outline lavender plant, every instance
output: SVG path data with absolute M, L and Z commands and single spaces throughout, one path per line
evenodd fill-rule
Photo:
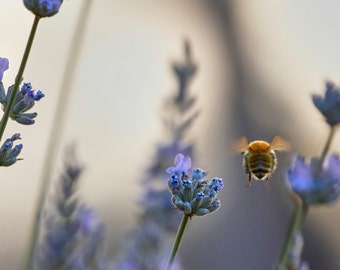
M 57 184 L 55 195 L 50 205 L 45 208 L 44 215 L 44 235 L 37 249 L 36 256 L 36 265 L 37 269 L 45 270 L 62 269 L 67 270 L 94 269 L 98 270 L 107 268 L 104 257 L 101 252 L 103 242 L 105 235 L 104 227 L 93 210 L 81 202 L 77 197 L 76 193 L 80 178 L 83 168 L 76 160 L 73 153 L 68 152 L 67 158 L 64 165 L 64 169 Z
M 28 125 L 34 124 L 37 116 L 37 112 L 27 112 L 36 104 L 34 103 L 44 97 L 44 95 L 41 91 L 34 91 L 30 83 L 24 83 L 20 90 L 19 88 L 22 81 L 24 72 L 29 56 L 39 22 L 41 18 L 54 15 L 58 12 L 63 0 L 55 0 L 51 1 L 47 0 L 37 0 L 33 1 L 25 0 L 24 3 L 27 8 L 35 14 L 35 16 L 25 49 L 18 72 L 15 79 L 14 85 L 9 87 L 7 93 L 6 93 L 2 82 L 3 74 L 9 67 L 9 61 L 5 58 L 0 58 L 0 101 L 4 113 L 0 122 L 0 141 L 4 134 L 9 118 L 21 124 Z M 17 158 L 23 147 L 22 143 L 13 147 L 13 142 L 21 138 L 19 133 L 16 133 L 2 144 L 0 151 L 0 162 L 2 166 L 9 166 L 15 163 L 20 158 Z M 30 253 L 28 261 L 31 262 L 31 253 Z
M 4 107 L 4 114 L 0 122 L 0 140 L 1 140 L 9 118 L 10 117 L 20 123 L 25 124 L 33 124 L 34 122 L 33 118 L 37 117 L 36 113 L 26 113 L 26 111 L 33 107 L 34 101 L 38 101 L 43 96 L 41 92 L 34 94 L 29 84 L 24 86 L 19 93 L 19 88 L 27 62 L 34 39 L 38 24 L 41 18 L 54 15 L 58 12 L 63 0 L 24 0 L 24 3 L 27 8 L 35 14 L 34 20 L 21 62 L 15 81 L 14 85 L 10 87 L 6 96 L 1 82 L 1 102 Z M 0 65 L 1 80 L 4 70 L 8 69 L 8 60 L 1 60 L 2 62 Z
M 188 222 L 195 216 L 202 216 L 215 211 L 221 206 L 217 194 L 223 187 L 223 179 L 215 177 L 210 181 L 206 179 L 207 171 L 199 168 L 191 169 L 191 158 L 194 145 L 186 140 L 186 134 L 199 114 L 199 110 L 195 108 L 196 98 L 189 93 L 189 86 L 197 71 L 197 65 L 193 60 L 189 41 L 184 41 L 184 61 L 171 65 L 178 82 L 177 92 L 166 100 L 163 118 L 168 139 L 157 146 L 155 160 L 148 169 L 142 183 L 145 190 L 140 200 L 143 211 L 139 218 L 139 228 L 130 233 L 123 258 L 116 265 L 115 269 L 159 269 L 165 262 L 170 237 L 174 235 L 182 213 L 182 218 L 167 265 L 167 269 L 181 269 L 180 261 L 175 261 Z M 93 210 L 78 201 L 75 194 L 82 168 L 75 160 L 67 159 L 54 198 L 44 213 L 44 229 L 39 248 L 35 250 L 36 238 L 40 220 L 41 208 L 44 202 L 54 156 L 60 132 L 51 139 L 48 155 L 52 159 L 47 159 L 43 177 L 47 183 L 43 185 L 38 205 L 36 225 L 30 247 L 26 269 L 32 269 L 32 252 L 36 250 L 36 268 L 41 269 L 109 269 L 100 252 L 104 236 L 104 228 Z M 313 95 L 314 104 L 324 117 L 330 128 L 330 133 L 323 151 L 319 157 L 313 157 L 308 161 L 301 155 L 296 155 L 292 168 L 288 171 L 287 180 L 296 208 L 278 266 L 279 270 L 292 269 L 309 270 L 309 265 L 300 258 L 303 247 L 302 226 L 309 209 L 315 205 L 327 205 L 336 201 L 340 193 L 340 160 L 338 155 L 328 153 L 335 132 L 335 128 L 340 122 L 340 89 L 328 81 L 325 96 Z M 4 114 L 0 122 L 0 141 L 4 133 L 8 119 L 27 125 L 33 125 L 38 113 L 30 111 L 38 100 L 44 97 L 43 92 L 34 90 L 30 83 L 25 83 L 20 87 L 23 75 L 40 18 L 54 16 L 59 10 L 63 0 L 23 0 L 24 4 L 35 16 L 31 32 L 15 82 L 6 92 L 2 82 L 3 74 L 9 67 L 9 61 L 5 58 L 0 58 L 0 100 Z M 16 133 L 3 142 L 0 148 L 0 166 L 9 166 L 18 161 L 23 145 L 15 143 L 22 137 Z M 68 65 L 65 77 L 66 84 L 70 87 L 74 63 Z M 55 121 L 54 130 L 61 130 L 62 118 L 59 114 Z M 171 175 L 162 185 L 159 180 L 165 177 L 165 172 Z M 166 168 L 175 155 L 175 166 Z M 57 112 L 65 113 L 62 109 L 58 107 Z M 66 106 L 62 101 L 59 105 Z M 68 92 L 68 87 L 62 87 Z M 166 188 L 166 183 L 171 193 Z
M 180 217 L 178 212 L 174 211 L 170 198 L 169 193 L 164 182 L 159 181 L 165 178 L 165 172 L 168 165 L 176 154 L 180 152 L 191 156 L 193 152 L 193 144 L 186 141 L 185 136 L 193 122 L 199 114 L 199 110 L 194 107 L 197 99 L 189 94 L 189 86 L 197 70 L 197 64 L 193 61 L 190 43 L 187 39 L 184 43 L 184 60 L 181 62 L 176 62 L 171 65 L 178 82 L 178 88 L 176 93 L 168 98 L 165 103 L 164 118 L 163 118 L 169 142 L 160 143 L 157 147 L 154 162 L 147 170 L 142 183 L 145 191 L 140 201 L 143 211 L 138 220 L 139 227 L 130 233 L 126 243 L 123 256 L 116 264 L 115 269 L 123 269 L 156 270 L 160 269 L 160 265 L 165 265 L 169 249 L 169 238 L 175 234 Z M 173 265 L 172 269 L 182 269 L 179 261 Z
M 24 4 L 29 10 L 33 12 L 35 16 L 25 49 L 18 72 L 15 79 L 14 85 L 9 87 L 7 93 L 6 93 L 2 82 L 3 74 L 9 67 L 9 61 L 5 58 L 0 58 L 0 101 L 4 113 L 0 122 L 0 140 L 1 140 L 5 131 L 9 118 L 21 124 L 28 125 L 34 124 L 37 113 L 35 112 L 27 112 L 36 104 L 34 103 L 44 97 L 44 95 L 41 91 L 34 91 L 30 83 L 24 83 L 20 90 L 19 89 L 30 53 L 37 29 L 40 19 L 44 17 L 49 17 L 54 15 L 58 12 L 63 1 L 61 0 L 23 0 Z M 22 143 L 13 147 L 13 141 L 21 138 L 18 132 L 4 142 L 0 150 L 0 162 L 2 166 L 10 166 L 20 159 L 17 158 L 23 147 Z M 27 259 L 28 269 L 32 269 L 31 264 L 32 252 L 28 252 Z M 33 250 L 33 248 L 29 248 L 29 250 Z
M 308 265 L 300 260 L 300 263 L 296 263 L 296 249 L 296 245 L 302 246 L 301 241 L 296 241 L 297 238 L 302 238 L 300 231 L 310 207 L 317 205 L 328 205 L 336 201 L 340 194 L 340 160 L 338 155 L 333 153 L 329 154 L 330 145 L 334 136 L 336 126 L 340 123 L 340 88 L 336 87 L 333 83 L 327 81 L 325 95 L 312 95 L 313 102 L 316 107 L 324 117 L 327 124 L 330 130 L 326 143 L 320 156 L 312 158 L 308 163 L 301 155 L 297 155 L 293 163 L 293 167 L 288 172 L 288 185 L 291 191 L 296 207 L 296 211 L 292 219 L 291 223 L 281 255 L 278 267 L 279 270 L 293 269 L 308 269 Z M 301 254 L 300 250 L 297 254 Z
M 173 248 L 169 257 L 167 269 L 171 269 L 173 263 L 176 256 L 189 219 L 190 219 L 194 216 L 202 216 L 215 211 L 220 207 L 220 201 L 217 197 L 217 193 L 224 187 L 223 179 L 215 177 L 209 182 L 205 177 L 207 173 L 205 170 L 197 168 L 192 170 L 191 177 L 190 176 L 189 171 L 191 167 L 191 158 L 188 156 L 185 157 L 181 154 L 177 154 L 174 162 L 176 167 L 169 167 L 166 172 L 171 175 L 168 181 L 168 185 L 172 195 L 172 202 L 175 208 L 183 212 L 183 217 L 174 242 Z

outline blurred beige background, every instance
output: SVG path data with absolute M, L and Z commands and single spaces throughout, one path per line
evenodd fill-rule
M 144 168 L 150 164 L 157 142 L 162 140 L 162 127 L 159 113 L 162 109 L 163 99 L 176 89 L 176 82 L 171 72 L 170 63 L 183 57 L 183 38 L 190 38 L 195 59 L 199 65 L 199 71 L 190 90 L 197 94 L 202 112 L 192 129 L 190 136 L 196 143 L 197 166 L 208 168 L 211 176 L 222 176 L 225 180 L 225 188 L 222 195 L 222 207 L 219 212 L 210 216 L 193 220 L 183 243 L 184 265 L 189 269 L 206 269 L 209 265 L 215 269 L 228 266 L 233 269 L 270 269 L 275 265 L 288 224 L 291 206 L 284 189 L 284 171 L 290 164 L 289 155 L 281 155 L 282 164 L 272 181 L 272 189 L 267 191 L 261 183 L 254 183 L 247 191 L 243 187 L 247 180 L 241 167 L 241 157 L 229 151 L 229 144 L 243 134 L 250 138 L 270 140 L 273 135 L 280 134 L 293 142 L 296 151 L 309 156 L 319 154 L 327 137 L 327 128 L 310 100 L 311 93 L 323 93 L 325 79 L 330 79 L 340 83 L 340 38 L 337 20 L 340 4 L 336 1 L 264 1 L 173 1 L 99 0 L 93 2 L 84 43 L 74 85 L 62 145 L 77 141 L 79 157 L 86 166 L 79 194 L 84 200 L 98 211 L 108 230 L 108 244 L 112 249 L 112 259 L 117 253 L 125 232 L 134 226 L 141 187 L 139 181 Z M 18 269 L 26 247 L 47 143 L 71 39 L 82 1 L 69 0 L 64 2 L 59 14 L 53 17 L 41 20 L 24 76 L 25 80 L 31 82 L 34 88 L 42 90 L 47 96 L 33 108 L 39 113 L 36 125 L 27 127 L 10 122 L 5 137 L 19 131 L 23 138 L 24 148 L 22 156 L 26 159 L 9 168 L 2 168 L 0 206 L 0 261 L 1 269 Z M 338 204 L 329 208 L 312 209 L 307 219 L 305 259 L 310 260 L 312 269 L 319 269 L 327 262 L 331 264 L 326 269 L 339 269 L 340 260 L 331 255 L 340 249 L 340 237 L 336 230 L 339 224 L 340 208 Z M 4 75 L 4 85 L 9 86 L 14 80 L 33 19 L 20 1 L 0 0 L 0 19 L 1 31 L 0 56 L 10 58 L 10 68 Z M 326 254 L 318 253 L 313 239 L 317 239 L 320 246 L 328 248 Z M 338 134 L 331 148 L 336 151 L 340 146 Z M 59 162 L 55 167 L 55 180 L 62 166 Z M 319 258 L 312 261 L 316 252 Z

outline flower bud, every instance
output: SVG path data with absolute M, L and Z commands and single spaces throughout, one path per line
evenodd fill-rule
M 40 17 L 49 17 L 54 15 L 58 12 L 63 1 L 64 0 L 24 0 L 24 5 L 25 3 L 26 8 L 33 12 L 36 15 Z

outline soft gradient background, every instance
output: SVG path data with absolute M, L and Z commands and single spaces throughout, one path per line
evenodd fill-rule
M 222 206 L 218 213 L 192 220 L 181 249 L 185 269 L 272 269 L 277 261 L 292 211 L 284 186 L 284 171 L 290 164 L 290 154 L 279 154 L 280 167 L 272 180 L 272 190 L 267 190 L 262 183 L 255 183 L 248 189 L 243 188 L 246 182 L 241 165 L 241 157 L 230 152 L 230 143 L 242 135 L 255 139 L 271 140 L 273 135 L 280 134 L 294 143 L 294 151 L 310 156 L 319 154 L 325 142 L 328 130 L 311 101 L 311 93 L 323 93 L 325 79 L 340 83 L 340 33 L 338 19 L 339 2 L 334 0 L 318 1 L 274 1 L 256 0 L 204 1 L 98 0 L 93 2 L 84 43 L 71 97 L 67 123 L 60 152 L 61 161 L 63 147 L 72 142 L 76 142 L 80 159 L 87 165 L 79 193 L 84 200 L 98 211 L 108 230 L 107 246 L 112 250 L 112 259 L 118 254 L 125 232 L 134 227 L 141 187 L 139 181 L 145 167 L 149 164 L 157 142 L 161 141 L 163 136 L 160 115 L 164 98 L 177 88 L 170 67 L 171 62 L 183 58 L 183 38 L 191 39 L 194 57 L 200 66 L 191 90 L 197 94 L 202 112 L 189 135 L 196 143 L 196 158 L 194 165 L 210 169 L 210 177 L 219 176 L 225 178 L 225 188 L 221 196 Z M 57 16 L 41 20 L 24 77 L 37 89 L 42 89 L 46 96 L 34 109 L 40 113 L 34 126 L 24 127 L 10 121 L 5 137 L 20 130 L 24 145 L 22 156 L 26 159 L 9 168 L 2 168 L 0 206 L 0 261 L 1 269 L 18 269 L 27 243 L 38 190 L 39 181 L 57 98 L 75 24 L 80 14 L 81 0 L 66 0 Z M 313 269 L 339 269 L 340 257 L 333 255 L 340 250 L 340 236 L 339 232 L 340 206 L 312 208 L 308 216 L 304 232 L 306 245 L 304 256 Z M 25 9 L 21 1 L 0 0 L 0 21 L 1 29 L 0 56 L 10 58 L 10 69 L 4 74 L 4 84 L 8 86 L 13 83 L 33 20 L 32 14 Z M 340 145 L 338 134 L 331 148 L 336 152 Z M 55 180 L 62 166 L 59 162 L 55 167 Z

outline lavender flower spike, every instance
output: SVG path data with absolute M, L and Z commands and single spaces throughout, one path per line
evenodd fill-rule
M 74 156 L 73 149 L 69 150 L 64 170 L 60 177 L 57 188 L 54 194 L 54 198 L 51 202 L 52 204 L 46 206 L 44 219 L 45 227 L 40 243 L 36 251 L 36 269 L 43 270 L 56 270 L 63 269 L 76 270 L 85 269 L 90 270 L 94 269 L 98 270 L 109 269 L 103 265 L 107 263 L 102 254 L 102 245 L 104 238 L 104 227 L 93 210 L 81 203 L 79 198 L 76 194 L 78 184 L 83 168 L 77 161 Z
M 166 171 L 171 174 L 171 176 L 168 181 L 168 186 L 172 194 L 172 202 L 176 209 L 184 212 L 184 214 L 191 216 L 195 215 L 202 216 L 215 211 L 220 207 L 220 201 L 216 198 L 217 194 L 224 186 L 222 178 L 213 178 L 210 182 L 203 178 L 207 175 L 206 171 L 198 168 L 193 169 L 191 178 L 190 179 L 187 172 L 191 166 L 191 161 L 190 157 L 184 158 L 183 154 L 178 154 L 175 159 L 175 163 L 176 167 L 171 167 Z
M 340 88 L 338 88 L 331 82 L 327 82 L 326 85 L 326 92 L 324 97 L 323 97 L 319 95 L 313 95 L 313 102 L 319 111 L 323 114 L 326 119 L 327 123 L 331 126 L 333 126 L 340 123 Z
M 54 15 L 58 12 L 63 1 L 64 0 L 24 0 L 24 5 L 25 3 L 26 8 L 33 12 L 36 16 L 43 17 L 49 17 Z
M 9 68 L 9 60 L 6 58 L 1 58 L 0 56 L 0 82 L 1 82 L 3 77 L 3 73 Z
M 309 164 L 304 161 L 303 157 L 297 156 L 292 168 L 288 171 L 288 182 L 292 190 L 299 195 L 305 204 L 309 205 L 322 204 L 326 204 L 334 202 L 338 197 L 340 193 L 340 161 L 337 155 L 332 154 L 328 156 L 326 160 L 327 162 L 320 172 L 317 172 L 319 166 L 319 162 L 318 158 L 313 158 Z

